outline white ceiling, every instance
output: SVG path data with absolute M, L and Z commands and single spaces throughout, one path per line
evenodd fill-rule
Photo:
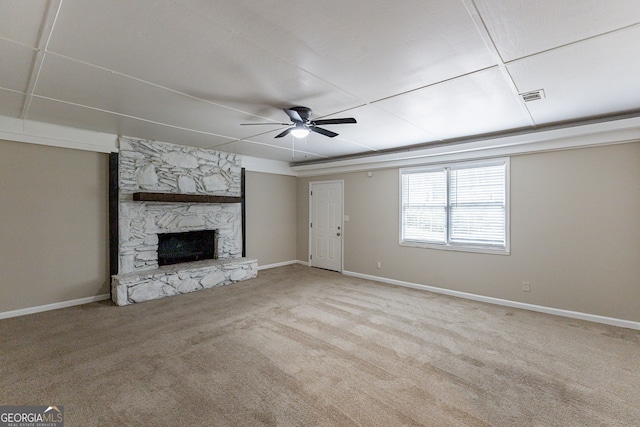
M 348 0 L 301 1 L 263 0 L 212 1 L 208 0 L 0 0 L 0 115 L 110 133 L 209 148 L 269 159 L 298 162 L 365 154 L 411 146 L 513 131 L 534 130 L 550 125 L 640 111 L 640 1 L 636 0 Z M 273 138 L 284 126 L 240 126 L 240 123 L 289 122 L 281 108 L 299 105 L 311 107 L 315 117 L 356 117 L 358 124 L 326 126 L 341 135 L 332 139 L 313 133 L 305 139 Z M 545 99 L 524 103 L 517 94 L 544 88 Z

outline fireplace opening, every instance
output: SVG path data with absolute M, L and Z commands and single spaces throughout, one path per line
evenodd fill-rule
M 199 230 L 187 232 L 158 234 L 158 265 L 161 266 L 208 259 L 217 259 L 217 253 L 216 240 L 217 230 Z

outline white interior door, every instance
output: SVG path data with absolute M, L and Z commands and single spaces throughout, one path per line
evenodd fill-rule
M 329 181 L 325 182 L 310 182 L 310 207 L 309 262 L 311 266 L 337 271 L 342 271 L 342 251 L 343 243 L 342 239 L 343 229 L 343 181 Z

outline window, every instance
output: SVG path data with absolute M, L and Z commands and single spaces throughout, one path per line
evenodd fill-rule
M 493 160 L 424 167 L 401 169 L 401 245 L 418 246 L 482 252 L 508 253 L 508 159 Z

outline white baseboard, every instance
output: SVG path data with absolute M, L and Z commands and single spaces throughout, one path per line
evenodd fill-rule
M 349 271 L 344 270 L 342 273 L 349 276 L 417 289 L 488 303 L 566 317 L 637 330 L 640 330 L 640 322 L 637 322 L 621 319 L 536 305 L 491 297 L 408 282 Z M 0 319 L 15 317 L 84 304 L 110 299 L 109 293 L 96 296 L 83 298 L 5 312 L 0 312 Z M 309 266 L 308 262 L 297 260 L 288 261 L 261 266 L 257 270 L 275 268 L 295 264 Z
M 295 260 L 292 260 L 288 261 L 276 263 L 266 265 L 258 266 L 258 271 L 268 269 L 280 267 L 295 264 L 300 263 L 300 261 Z
M 95 296 L 60 302 L 16 310 L 4 312 L 0 312 L 0 319 L 4 319 L 42 312 L 84 304 L 100 301 L 110 299 L 110 294 L 104 294 Z
M 487 303 L 533 311 L 560 316 L 616 326 L 631 329 L 640 330 L 640 322 L 636 322 L 627 320 L 608 317 L 560 309 L 496 298 L 475 294 L 452 290 L 391 279 L 348 271 L 343 271 L 343 274 L 350 276 L 406 287 L 418 289 Z

